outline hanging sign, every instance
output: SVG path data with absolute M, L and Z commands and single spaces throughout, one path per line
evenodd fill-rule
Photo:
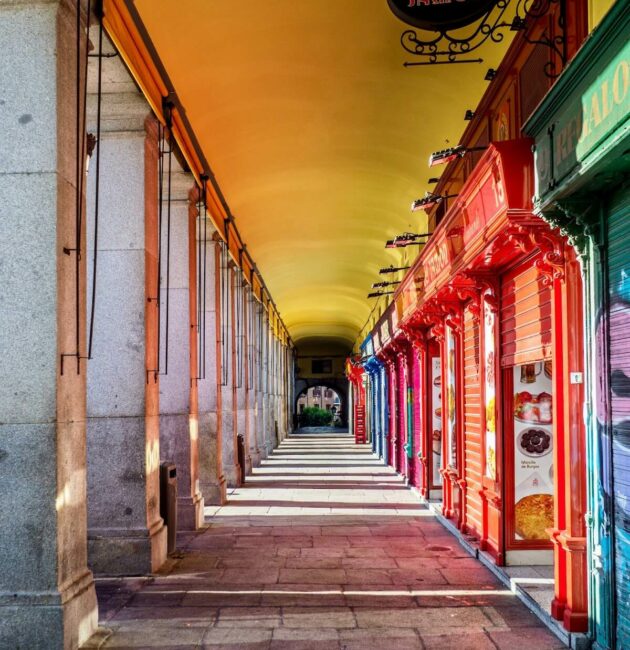
M 442 32 L 466 26 L 488 13 L 495 4 L 497 0 L 388 0 L 388 4 L 393 13 L 402 21 L 420 29 Z

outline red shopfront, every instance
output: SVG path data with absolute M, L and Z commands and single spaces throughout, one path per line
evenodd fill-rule
M 476 537 L 480 548 L 493 556 L 497 564 L 554 564 L 556 595 L 552 611 L 571 630 L 584 630 L 586 603 L 584 514 L 586 509 L 586 494 L 574 492 L 575 476 L 585 476 L 584 430 L 581 416 L 582 338 L 581 278 L 575 253 L 560 234 L 532 215 L 533 163 L 529 140 L 496 143 L 489 147 L 397 292 L 396 301 L 400 324 L 424 337 L 423 371 L 427 387 L 440 385 L 441 391 L 424 390 L 422 410 L 426 414 L 421 431 L 419 489 L 428 496 L 436 489 L 434 440 L 439 427 L 441 442 L 442 513 L 468 535 Z M 439 373 L 435 354 L 439 348 Z

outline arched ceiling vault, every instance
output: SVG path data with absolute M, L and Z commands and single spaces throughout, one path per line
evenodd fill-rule
M 427 161 L 430 152 L 456 142 L 464 129 L 464 110 L 475 107 L 488 84 L 483 78 L 488 67 L 497 67 L 508 43 L 485 47 L 483 64 L 403 68 L 406 58 L 398 40 L 406 26 L 395 18 L 384 0 L 234 2 L 230 0 L 135 0 L 135 7 L 187 113 L 189 121 L 236 217 L 237 225 L 268 286 L 293 339 L 330 337 L 353 344 L 374 305 L 366 298 L 372 283 L 382 279 L 378 268 L 401 262 L 401 252 L 384 250 L 384 241 L 403 231 L 424 231 L 427 219 L 409 213 L 410 203 L 429 189 Z

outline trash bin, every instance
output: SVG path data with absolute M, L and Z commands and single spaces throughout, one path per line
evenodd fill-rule
M 245 451 L 244 438 L 242 434 L 237 434 L 237 457 L 240 468 L 240 485 L 245 484 L 246 468 Z
M 170 554 L 176 551 L 177 519 L 177 481 L 176 466 L 171 463 L 162 463 L 160 466 L 160 514 L 164 521 L 167 527 L 167 553 Z

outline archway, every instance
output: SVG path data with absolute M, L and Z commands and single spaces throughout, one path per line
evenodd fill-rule
M 347 381 L 335 379 L 300 379 L 295 382 L 294 421 L 297 426 L 300 409 L 300 404 L 312 406 L 317 405 L 326 409 L 328 405 L 332 411 L 335 406 L 335 411 L 339 418 L 341 427 L 347 427 L 348 423 L 348 392 Z M 307 399 L 303 399 L 306 395 Z

